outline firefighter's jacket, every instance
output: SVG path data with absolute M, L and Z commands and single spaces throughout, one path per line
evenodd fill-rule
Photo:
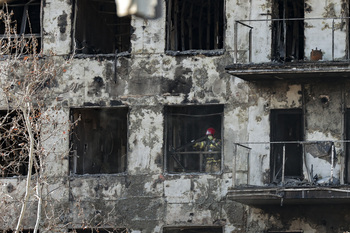
M 215 138 L 211 139 L 213 140 L 207 139 L 203 141 L 198 142 L 193 145 L 193 147 L 204 151 L 210 151 L 208 152 L 215 151 L 220 151 L 221 149 L 221 140 Z

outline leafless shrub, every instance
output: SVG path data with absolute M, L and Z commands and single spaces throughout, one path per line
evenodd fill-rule
M 5 177 L 21 177 L 26 179 L 25 191 L 22 197 L 14 196 L 8 199 L 21 203 L 21 210 L 18 217 L 15 232 L 20 232 L 24 218 L 27 213 L 27 206 L 37 202 L 36 221 L 34 232 L 38 231 L 42 216 L 42 208 L 46 207 L 50 192 L 43 189 L 50 184 L 47 175 L 45 158 L 51 154 L 58 153 L 67 154 L 67 151 L 58 150 L 57 142 L 66 138 L 70 128 L 74 125 L 67 120 L 58 117 L 58 107 L 54 106 L 55 97 L 53 92 L 59 75 L 65 72 L 64 67 L 69 62 L 69 58 L 63 65 L 58 65 L 54 53 L 43 55 L 37 39 L 34 35 L 26 36 L 17 34 L 17 23 L 13 19 L 13 12 L 9 11 L 6 2 L 0 12 L 0 20 L 4 31 L 0 39 L 0 135 L 0 176 Z

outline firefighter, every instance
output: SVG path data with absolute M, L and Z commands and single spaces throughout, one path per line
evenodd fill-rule
M 221 159 L 221 154 L 219 153 L 215 153 L 216 152 L 220 152 L 221 150 L 221 140 L 215 138 L 215 129 L 213 128 L 208 128 L 206 132 L 206 136 L 205 140 L 198 142 L 193 145 L 194 148 L 203 151 L 209 152 L 213 152 L 213 153 L 209 153 L 205 155 L 205 171 L 208 172 L 216 172 L 220 171 Z

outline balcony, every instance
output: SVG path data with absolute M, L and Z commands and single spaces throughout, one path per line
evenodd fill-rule
M 347 160 L 343 160 L 343 155 L 347 145 L 350 141 L 285 141 L 283 142 L 244 142 L 235 144 L 235 171 L 233 175 L 234 185 L 227 194 L 227 198 L 234 201 L 249 205 L 262 207 L 269 205 L 324 204 L 341 204 L 350 203 L 350 185 L 344 184 L 343 180 L 347 180 L 342 175 L 348 176 L 348 169 Z M 268 152 L 271 156 L 267 156 Z
M 348 18 L 291 18 L 287 19 L 269 19 L 243 20 L 235 21 L 234 36 L 235 34 L 234 55 L 234 64 L 227 66 L 226 71 L 232 75 L 248 81 L 281 80 L 290 80 L 309 81 L 322 79 L 323 80 L 346 79 L 350 77 L 349 50 L 349 38 L 347 34 L 349 31 Z

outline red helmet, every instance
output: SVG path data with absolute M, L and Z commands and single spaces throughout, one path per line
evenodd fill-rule
M 214 135 L 215 133 L 215 129 L 213 128 L 208 128 L 206 132 L 206 135 Z

